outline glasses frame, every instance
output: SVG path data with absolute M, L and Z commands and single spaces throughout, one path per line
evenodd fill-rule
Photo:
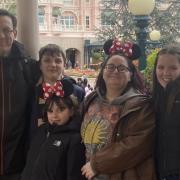
M 14 29 L 3 28 L 5 29 L 0 29 L 0 33 L 3 33 L 3 35 L 7 36 L 11 34 L 13 31 L 14 33 Z
M 117 70 L 119 73 L 123 73 L 131 70 L 127 67 L 123 65 L 119 65 L 117 66 L 113 64 L 106 64 L 104 69 L 106 69 L 106 71 L 110 72 L 114 72 L 117 68 Z M 119 69 L 122 68 L 124 69 Z

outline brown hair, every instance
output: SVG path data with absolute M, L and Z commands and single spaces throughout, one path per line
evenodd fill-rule
M 40 49 L 39 54 L 39 61 L 41 64 L 41 60 L 44 54 L 52 55 L 53 56 L 54 54 L 58 55 L 62 55 L 64 62 L 64 66 L 66 62 L 66 57 L 62 49 L 62 48 L 55 44 L 48 44 L 46 45 Z

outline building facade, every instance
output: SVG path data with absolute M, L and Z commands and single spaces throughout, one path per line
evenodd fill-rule
M 95 33 L 95 29 L 101 25 L 100 0 L 38 0 L 38 18 L 39 24 L 40 44 L 39 48 L 49 43 L 55 43 L 59 45 L 66 52 L 67 59 L 72 66 L 78 65 L 81 66 L 87 63 L 86 50 L 86 44 L 96 41 Z M 16 0 L 0 0 L 0 7 L 2 8 L 11 9 L 12 13 L 16 8 Z

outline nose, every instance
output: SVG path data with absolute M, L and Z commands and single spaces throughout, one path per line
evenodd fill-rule
M 56 62 L 55 61 L 51 61 L 51 66 L 55 67 L 56 66 Z
M 163 74 L 167 76 L 169 76 L 171 73 L 169 69 L 167 68 L 165 68 Z

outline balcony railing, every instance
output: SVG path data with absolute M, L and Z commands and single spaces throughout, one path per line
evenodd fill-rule
M 48 28 L 47 24 L 42 24 L 44 23 L 40 24 L 39 23 L 39 28 L 40 32 L 52 31 L 53 32 L 84 32 L 85 30 L 85 28 L 83 26 L 79 25 L 68 25 L 70 26 L 57 24 L 52 25 L 52 29 L 48 29 Z
M 38 3 L 54 3 L 63 4 L 63 0 L 38 0 Z

